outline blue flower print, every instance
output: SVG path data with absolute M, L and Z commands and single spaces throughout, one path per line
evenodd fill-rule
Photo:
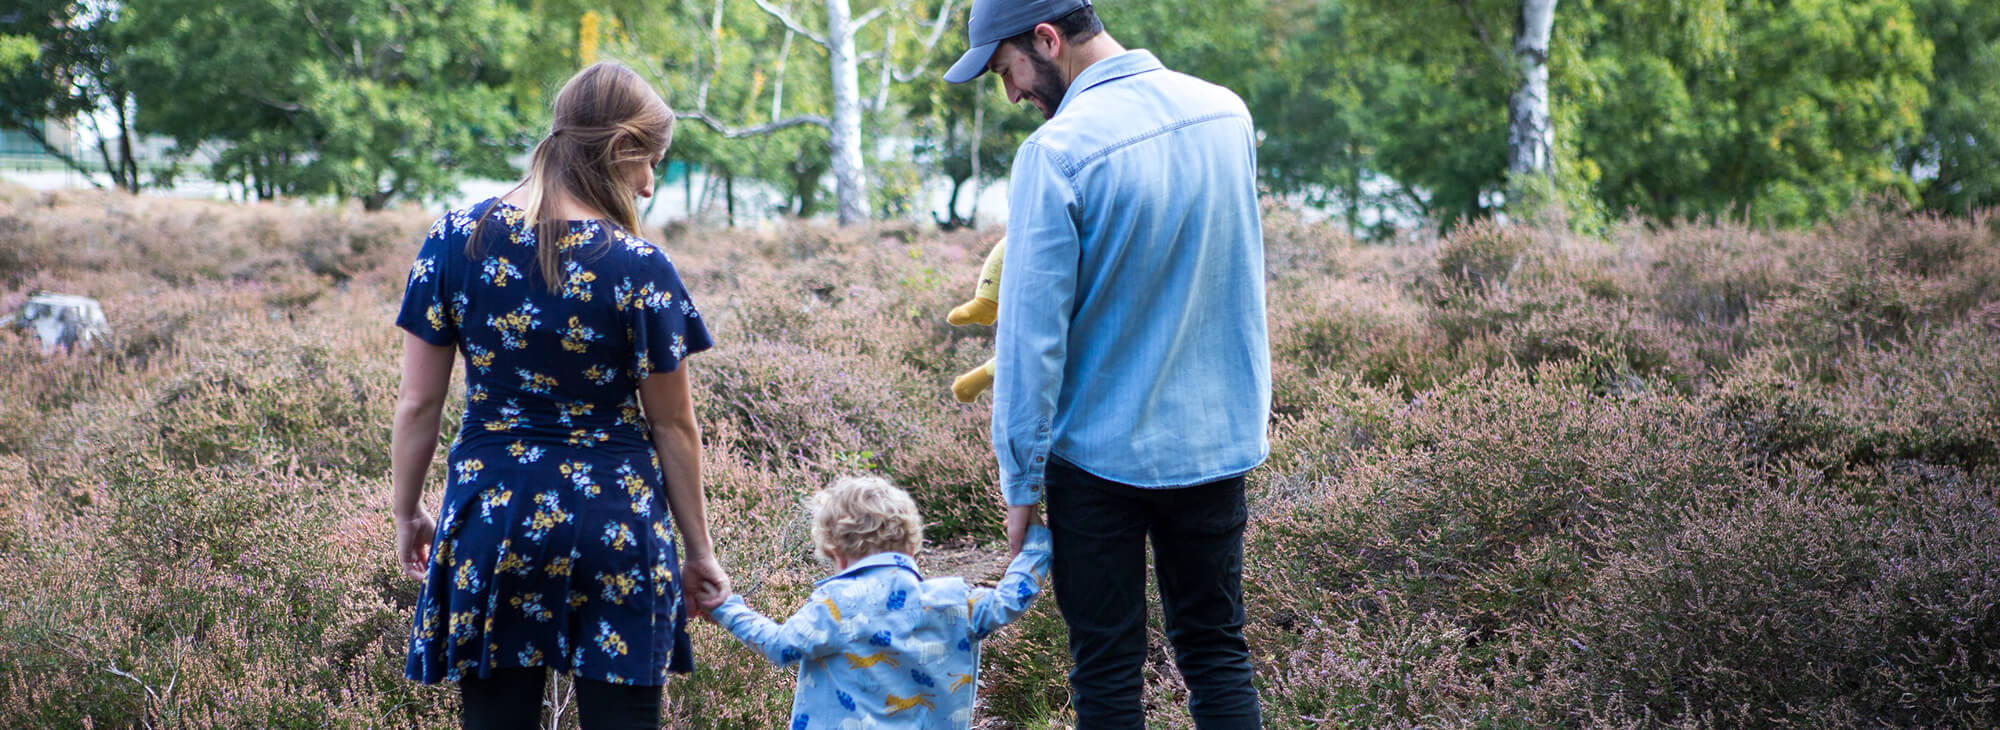
M 504 257 L 494 257 L 486 260 L 482 270 L 482 277 L 485 282 L 497 288 L 504 288 L 509 281 L 514 281 L 523 279 L 521 272 Z

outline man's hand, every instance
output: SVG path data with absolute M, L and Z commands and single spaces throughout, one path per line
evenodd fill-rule
M 1031 504 L 1029 505 L 1011 505 L 1006 508 L 1005 524 L 1008 541 L 1008 555 L 1010 560 L 1020 553 L 1029 526 L 1042 524 L 1039 505 Z

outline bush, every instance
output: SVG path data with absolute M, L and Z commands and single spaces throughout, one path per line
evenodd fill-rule
M 1731 224 L 1619 225 L 1605 242 L 1478 224 L 1434 240 L 1363 244 L 1279 207 L 1265 211 L 1274 405 L 1269 462 L 1250 473 L 1246 624 L 1270 727 L 1563 727 L 1990 726 L 1997 701 L 2000 517 L 2000 231 L 1990 217 L 1937 218 L 1878 207 L 1812 231 L 1768 232 Z M 0 191 L 0 306 L 43 288 L 100 298 L 114 330 L 96 349 L 48 357 L 18 332 L 0 337 L 0 722 L 0 726 L 425 726 L 451 723 L 456 693 L 399 676 L 414 585 L 393 570 L 386 519 L 387 435 L 400 353 L 392 316 L 428 214 Z M 811 557 L 800 500 L 843 473 L 881 473 L 916 495 L 932 541 L 1001 551 L 987 406 L 950 401 L 950 379 L 991 355 L 991 329 L 948 327 L 943 314 L 969 294 L 992 233 L 798 225 L 757 232 L 676 230 L 665 239 L 719 345 L 692 360 L 714 544 L 739 586 L 766 612 L 785 615 L 828 570 Z M 1054 727 L 1068 723 L 1066 627 L 1050 599 L 986 644 L 979 727 Z M 778 727 L 788 714 L 792 670 L 769 667 L 711 626 L 694 627 L 700 671 L 669 683 L 673 727 Z M 1144 697 L 1161 727 L 1186 727 L 1185 688 L 1155 634 Z

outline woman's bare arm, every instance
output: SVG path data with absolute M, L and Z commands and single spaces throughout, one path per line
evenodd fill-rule
M 720 604 L 731 592 L 729 580 L 713 553 L 707 522 L 704 491 L 701 482 L 701 433 L 694 411 L 687 363 L 683 362 L 674 371 L 652 374 L 641 382 L 639 392 L 642 406 L 660 462 L 667 500 L 685 549 L 685 560 L 682 567 L 683 592 L 693 612 L 699 615 Z
M 433 345 L 412 334 L 405 333 L 401 384 L 392 427 L 392 514 L 397 532 L 396 549 L 398 560 L 406 575 L 418 579 L 422 578 L 429 562 L 430 542 L 435 530 L 434 520 L 421 510 L 422 487 L 433 458 L 455 352 L 451 347 Z

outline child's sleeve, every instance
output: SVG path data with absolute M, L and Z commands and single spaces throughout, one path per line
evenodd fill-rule
M 974 639 L 983 639 L 994 630 L 1015 620 L 1030 607 L 1046 582 L 1050 564 L 1051 536 L 1046 526 L 1034 525 L 1029 528 L 1022 550 L 1015 558 L 997 587 L 992 589 L 980 588 L 973 590 L 970 600 L 969 629 Z
M 826 654 L 834 647 L 839 628 L 828 596 L 815 590 L 807 604 L 781 625 L 773 621 L 747 606 L 740 595 L 733 595 L 710 613 L 715 621 L 746 645 L 762 654 L 770 661 L 781 666 Z

